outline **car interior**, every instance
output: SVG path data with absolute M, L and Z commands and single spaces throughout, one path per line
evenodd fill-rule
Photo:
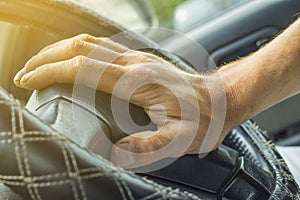
M 253 0 L 194 0 L 178 1 L 172 12 L 173 27 L 163 25 L 159 16 L 164 8 L 163 3 L 156 8 L 157 1 L 121 0 L 108 1 L 104 0 L 26 0 L 0 0 L 0 36 L 2 40 L 0 44 L 0 163 L 0 196 L 7 200 L 48 199 L 139 199 L 143 200 L 166 199 L 258 199 L 300 199 L 300 189 L 285 162 L 276 149 L 276 145 L 291 146 L 300 145 L 300 119 L 299 96 L 295 96 L 272 107 L 230 131 L 221 146 L 202 158 L 197 155 L 186 155 L 177 159 L 167 158 L 146 166 L 127 171 L 112 164 L 109 160 L 109 156 L 112 143 L 127 135 L 114 119 L 111 104 L 112 96 L 83 86 L 63 85 L 57 84 L 39 91 L 30 91 L 18 88 L 13 83 L 13 77 L 32 56 L 51 43 L 83 33 L 110 38 L 133 49 L 142 45 L 144 51 L 153 53 L 173 63 L 178 67 L 190 73 L 203 73 L 199 68 L 209 71 L 254 52 L 272 39 L 299 17 L 300 7 L 300 0 Z M 129 125 L 128 130 L 132 133 L 154 127 L 144 110 L 130 103 L 129 108 L 131 119 L 143 128 L 138 129 Z M 195 42 L 200 45 L 204 53 L 199 57 L 197 48 Z M 190 39 L 183 39 L 173 32 L 180 32 Z M 124 105 L 123 100 L 117 99 L 120 111 Z M 123 124 L 130 124 L 128 118 L 122 117 Z M 162 168 L 157 167 L 166 162 L 170 164 Z M 161 32 L 167 28 L 173 30 Z

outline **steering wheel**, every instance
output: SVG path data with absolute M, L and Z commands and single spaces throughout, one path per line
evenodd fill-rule
M 198 155 L 187 155 L 175 160 L 168 158 L 138 169 L 133 169 L 141 176 L 145 176 L 149 179 L 166 186 L 190 192 L 201 198 L 212 198 L 243 199 L 271 199 L 277 197 L 286 199 L 288 195 L 293 199 L 297 194 L 298 189 L 284 161 L 277 152 L 273 143 L 267 139 L 266 135 L 251 121 L 247 121 L 230 132 L 222 145 L 216 150 L 212 152 L 205 157 L 200 159 Z M 94 153 L 100 154 L 104 157 L 109 156 L 110 145 L 126 135 L 114 120 L 111 108 L 111 96 L 101 92 L 97 91 L 95 95 L 95 109 L 83 98 L 73 96 L 73 86 L 67 85 L 56 85 L 40 91 L 35 91 L 28 103 L 27 108 L 45 122 L 68 137 L 85 147 Z M 129 104 L 130 113 L 134 122 L 142 126 L 151 123 L 145 112 L 139 107 Z M 169 165 L 160 169 L 148 172 L 144 172 L 150 167 L 157 166 L 166 161 L 171 161 Z M 90 88 L 80 88 L 88 95 Z M 132 133 L 143 130 L 131 129 Z M 96 125 L 90 122 L 96 120 Z M 128 119 L 123 119 L 125 124 Z M 73 134 L 79 131 L 79 135 Z M 123 105 L 121 100 L 117 100 Z M 80 129 L 78 125 L 80 119 Z
M 0 146 L 1 150 L 0 181 L 23 199 L 125 199 L 246 199 L 300 199 L 299 189 L 283 159 L 277 151 L 275 146 L 259 128 L 252 121 L 247 121 L 231 131 L 220 147 L 201 159 L 196 155 L 187 155 L 175 160 L 168 158 L 146 167 L 150 168 L 166 161 L 173 162 L 169 165 L 155 171 L 143 172 L 146 170 L 136 169 L 137 174 L 118 168 L 105 159 L 109 154 L 111 142 L 115 142 L 126 135 L 114 120 L 109 103 L 112 96 L 97 91 L 95 95 L 95 105 L 91 106 L 88 100 L 74 97 L 72 85 L 55 85 L 40 91 L 35 91 L 27 105 L 27 109 L 23 108 L 18 101 L 10 96 L 4 89 L 0 89 Z M 100 16 L 92 15 L 83 9 L 79 14 L 74 8 L 78 5 L 70 3 L 59 2 L 52 4 L 45 0 L 41 0 L 37 5 L 33 0 L 12 2 L 0 0 L 6 9 L 0 9 L 0 16 L 5 19 L 18 21 L 18 23 L 29 23 L 43 24 L 41 16 L 34 22 L 23 12 L 9 11 L 14 3 L 18 4 L 17 9 L 33 8 L 44 15 L 39 9 L 49 8 L 50 12 L 59 11 L 63 13 L 71 13 L 67 19 L 75 25 L 67 31 L 58 26 L 45 26 L 46 30 L 62 33 L 66 36 L 72 35 L 84 30 L 77 27 L 87 23 L 100 25 L 98 26 L 85 26 L 85 32 L 94 33 L 101 32 L 107 36 L 121 32 L 122 28 L 114 25 Z M 130 113 L 134 121 L 139 125 L 151 124 L 148 117 L 141 108 L 130 105 Z M 175 57 L 165 52 L 155 51 L 153 52 L 192 73 L 195 71 Z M 150 47 L 153 45 L 145 39 L 132 33 L 128 33 L 130 37 L 125 41 L 120 41 L 130 47 L 133 42 L 138 42 Z M 78 121 L 74 120 L 74 110 L 81 114 L 77 115 L 82 121 L 78 127 Z M 91 121 L 97 122 L 98 126 L 90 126 Z M 82 132 L 78 135 L 74 134 L 78 129 Z M 81 21 L 73 20 L 80 17 Z M 140 131 L 133 128 L 132 132 Z

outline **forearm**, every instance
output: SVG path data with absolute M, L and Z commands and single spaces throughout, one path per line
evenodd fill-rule
M 235 119 L 234 125 L 254 116 L 269 107 L 293 95 L 297 94 L 300 90 L 300 19 L 270 43 L 255 53 L 239 61 L 234 62 L 225 66 L 217 71 L 221 78 L 227 93 L 228 105 L 228 116 L 236 115 L 237 119 Z

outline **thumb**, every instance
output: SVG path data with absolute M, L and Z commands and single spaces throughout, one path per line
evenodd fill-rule
M 124 168 L 135 168 L 147 165 L 151 163 L 155 162 L 164 158 L 172 156 L 172 152 L 164 151 L 158 151 L 167 145 L 172 139 L 174 133 L 169 129 L 164 127 L 160 130 L 156 131 L 147 131 L 134 134 L 126 137 L 120 140 L 113 146 L 111 154 L 111 161 L 117 165 Z

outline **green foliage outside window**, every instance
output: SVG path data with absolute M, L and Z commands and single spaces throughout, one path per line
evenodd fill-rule
M 187 0 L 149 0 L 150 4 L 152 4 L 157 16 L 161 27 L 172 28 L 173 26 L 173 20 L 174 12 L 177 6 Z

